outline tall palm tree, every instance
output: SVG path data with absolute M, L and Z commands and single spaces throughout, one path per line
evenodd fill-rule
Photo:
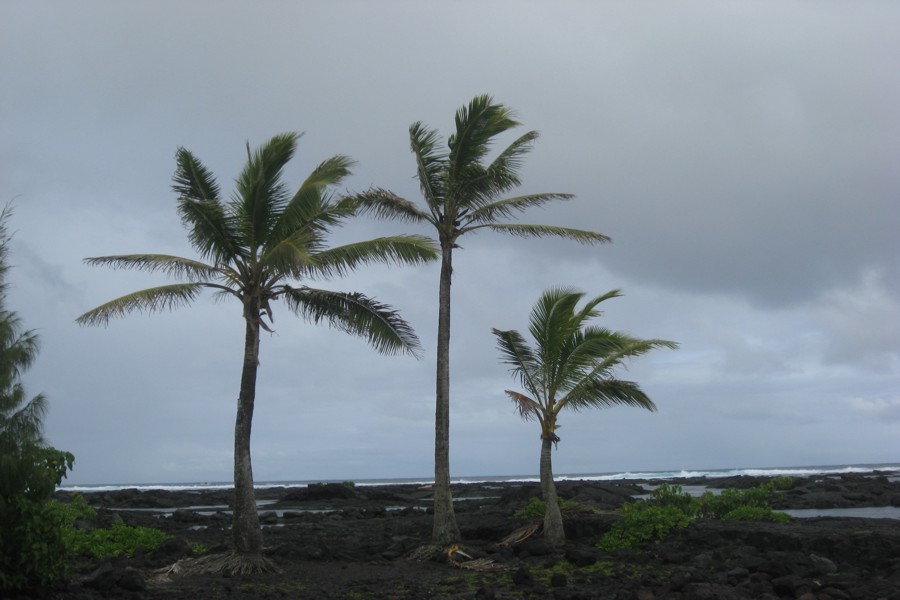
M 461 236 L 483 229 L 524 237 L 564 237 L 586 244 L 608 242 L 609 238 L 602 234 L 571 228 L 501 222 L 527 209 L 556 200 L 570 200 L 573 195 L 561 193 L 543 193 L 503 197 L 521 184 L 519 173 L 524 155 L 528 153 L 538 136 L 536 131 L 527 132 L 507 146 L 490 163 L 485 160 L 496 137 L 519 125 L 511 109 L 482 94 L 457 111 L 455 120 L 456 130 L 447 141 L 447 148 L 442 150 L 439 133 L 420 122 L 414 123 L 409 130 L 411 148 L 417 164 L 417 175 L 425 205 L 424 209 L 384 189 L 372 189 L 356 196 L 364 208 L 379 217 L 429 224 L 436 232 L 441 251 L 437 345 L 436 392 L 434 522 L 432 540 L 435 544 L 446 545 L 458 540 L 459 532 L 454 515 L 450 490 L 449 439 L 450 371 L 449 364 L 452 258 Z
M 560 440 L 556 432 L 559 413 L 566 408 L 576 410 L 622 405 L 633 406 L 655 411 L 655 405 L 636 383 L 615 378 L 613 371 L 627 360 L 644 354 L 657 347 L 676 348 L 676 343 L 659 339 L 643 340 L 623 333 L 584 324 L 588 320 L 601 314 L 596 308 L 601 302 L 620 295 L 619 289 L 589 300 L 580 310 L 576 307 L 585 294 L 569 288 L 551 288 L 543 293 L 531 312 L 529 330 L 536 346 L 531 348 L 519 332 L 493 329 L 503 361 L 508 364 L 529 395 L 506 390 L 524 420 L 536 419 L 541 427 L 540 479 L 543 498 L 545 502 L 544 535 L 552 544 L 561 545 L 565 539 L 552 471 L 551 450 Z
M 260 329 L 271 331 L 273 301 L 281 298 L 292 312 L 314 323 L 325 322 L 348 333 L 362 336 L 381 353 L 419 353 L 419 343 L 411 327 L 391 308 L 359 293 L 336 292 L 306 286 L 306 280 L 340 276 L 361 265 L 376 262 L 417 264 L 437 257 L 435 244 L 423 236 L 384 237 L 331 248 L 326 247 L 326 234 L 356 213 L 356 202 L 348 198 L 334 199 L 328 191 L 350 173 L 351 160 L 339 154 L 320 163 L 292 196 L 281 179 L 282 169 L 292 157 L 299 137 L 298 133 L 277 135 L 248 156 L 230 201 L 222 201 L 216 180 L 197 158 L 183 147 L 177 150 L 173 190 L 178 194 L 178 211 L 192 244 L 203 260 L 156 254 L 119 255 L 85 259 L 87 264 L 159 272 L 179 278 L 185 282 L 146 289 L 120 297 L 83 314 L 76 322 L 88 325 L 107 324 L 109 319 L 126 313 L 170 309 L 191 303 L 204 288 L 241 302 L 245 324 L 244 355 L 235 429 L 233 542 L 235 551 L 223 570 L 235 572 L 256 571 L 267 567 L 260 554 L 262 540 L 254 495 L 250 451 L 250 438 L 258 365 Z

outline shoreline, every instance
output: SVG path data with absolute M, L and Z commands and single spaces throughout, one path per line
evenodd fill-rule
M 765 477 L 788 476 L 795 477 L 832 476 L 846 474 L 880 474 L 900 478 L 900 463 L 855 463 L 839 465 L 822 465 L 760 468 L 698 469 L 632 471 L 589 473 L 555 474 L 555 482 L 572 481 L 650 481 L 662 480 L 676 483 L 700 478 L 717 479 L 744 475 L 754 477 Z M 205 482 L 129 483 L 79 484 L 58 486 L 58 491 L 77 492 L 110 491 L 125 489 L 154 490 L 178 490 L 182 491 L 232 489 L 234 484 L 229 481 Z M 311 484 L 351 482 L 358 487 L 400 485 L 434 485 L 433 477 L 407 477 L 401 478 L 327 479 L 258 481 L 253 485 L 255 489 L 306 487 Z M 539 481 L 539 475 L 477 475 L 473 476 L 459 476 L 451 479 L 452 485 L 465 484 L 509 483 L 516 484 L 535 483 Z
M 622 516 L 616 509 L 647 491 L 643 484 L 660 481 L 558 481 L 559 497 L 590 509 L 566 514 L 566 546 L 554 549 L 538 535 L 508 545 L 500 542 L 524 526 L 512 516 L 540 493 L 538 483 L 489 482 L 452 484 L 462 548 L 469 555 L 497 567 L 492 571 L 468 571 L 441 554 L 424 561 L 410 558 L 431 538 L 430 488 L 412 484 L 353 486 L 341 483 L 321 483 L 298 487 L 270 487 L 257 490 L 266 556 L 278 566 L 280 573 L 234 578 L 187 572 L 173 566 L 193 564 L 192 548 L 199 546 L 212 555 L 229 551 L 231 518 L 226 512 L 232 489 L 182 491 L 129 489 L 86 493 L 85 499 L 98 509 L 97 528 L 116 522 L 159 529 L 173 537 L 156 551 L 129 559 L 83 560 L 67 597 L 94 600 L 121 593 L 122 582 L 135 582 L 141 598 L 185 600 L 199 597 L 217 599 L 240 597 L 343 598 L 418 600 L 422 598 L 553 598 L 561 600 L 608 598 L 687 600 L 695 598 L 803 598 L 821 600 L 900 597 L 900 519 L 834 517 L 795 519 L 788 522 L 698 520 L 642 550 L 602 551 L 596 543 Z M 797 478 L 783 497 L 784 505 L 844 504 L 900 506 L 900 483 L 883 474 L 847 474 L 831 477 Z M 706 486 L 751 487 L 770 478 L 738 477 L 702 478 Z M 165 519 L 145 509 L 171 510 Z M 209 512 L 187 507 L 216 506 Z M 70 493 L 56 492 L 62 500 Z
M 900 478 L 895 471 L 876 470 L 869 472 L 849 472 L 803 477 L 793 477 L 793 487 L 783 493 L 775 508 L 784 509 L 830 509 L 892 506 L 900 508 Z M 310 499 L 338 503 L 373 496 L 412 506 L 430 501 L 433 490 L 430 484 L 408 483 L 359 484 L 348 482 L 314 482 L 299 484 L 260 485 L 255 488 L 257 502 L 291 503 L 291 498 L 302 504 Z M 213 487 L 186 487 L 178 490 L 161 487 L 130 487 L 93 490 L 60 488 L 55 494 L 64 499 L 73 494 L 80 494 L 98 508 L 123 509 L 183 508 L 199 505 L 208 506 L 229 505 L 234 486 L 224 485 Z M 705 476 L 664 479 L 599 480 L 595 479 L 557 479 L 556 484 L 561 497 L 577 496 L 579 489 L 598 489 L 617 498 L 610 508 L 618 508 L 623 502 L 646 495 L 662 482 L 700 491 L 730 488 L 744 489 L 769 481 L 773 477 L 738 475 L 724 477 Z M 466 502 L 473 498 L 491 500 L 513 490 L 538 490 L 538 481 L 496 481 L 458 482 L 450 484 L 454 502 Z

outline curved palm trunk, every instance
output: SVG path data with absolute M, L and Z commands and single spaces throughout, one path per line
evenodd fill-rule
M 565 544 L 565 535 L 552 472 L 552 440 L 542 436 L 542 444 L 540 460 L 540 475 L 542 495 L 545 503 L 544 530 L 544 536 L 550 544 L 559 545 Z
M 439 317 L 437 339 L 435 442 L 435 467 L 434 512 L 432 542 L 441 545 L 448 545 L 459 540 L 460 536 L 454 513 L 450 488 L 449 447 L 449 405 L 450 401 L 449 368 L 450 314 L 450 300 L 452 268 L 452 245 L 447 242 L 442 242 L 442 263 L 439 290 Z
M 250 301 L 245 306 L 245 320 L 246 324 L 244 358 L 235 428 L 234 451 L 234 505 L 232 535 L 235 552 L 252 560 L 260 556 L 262 545 L 262 537 L 256 505 L 250 451 L 251 427 L 254 405 L 259 352 L 259 303 Z

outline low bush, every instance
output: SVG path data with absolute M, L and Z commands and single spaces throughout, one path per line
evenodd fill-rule
M 772 510 L 771 503 L 778 495 L 777 489 L 789 489 L 792 485 L 791 478 L 776 478 L 766 484 L 745 490 L 725 489 L 719 495 L 707 491 L 698 499 L 683 491 L 681 486 L 663 483 L 652 493 L 650 499 L 625 504 L 622 509 L 624 518 L 616 522 L 611 529 L 597 544 L 601 549 L 611 551 L 621 548 L 638 548 L 648 543 L 662 541 L 673 529 L 687 527 L 694 519 L 710 519 L 787 522 L 790 516 Z
M 91 555 L 98 558 L 126 556 L 132 557 L 138 548 L 148 551 L 155 550 L 164 541 L 170 537 L 162 531 L 145 527 L 132 527 L 118 521 L 108 529 L 95 529 L 87 531 L 76 530 L 76 534 L 71 551 L 77 555 Z
M 5 448 L 0 452 L 0 518 L 0 597 L 6 591 L 23 591 L 35 586 L 50 585 L 68 576 L 62 518 L 54 511 L 47 499 L 71 467 L 74 460 L 72 454 L 52 448 L 23 445 L 19 447 Z
M 203 544 L 198 542 L 191 542 L 190 547 L 192 555 L 197 556 L 201 556 L 205 554 L 209 551 L 209 548 Z
M 740 506 L 730 511 L 723 516 L 723 520 L 756 521 L 788 522 L 791 518 L 787 514 L 774 511 L 769 507 L 745 506 Z
M 652 492 L 651 496 L 655 505 L 674 508 L 689 514 L 693 512 L 695 499 L 688 493 L 683 491 L 682 487 L 678 485 L 671 485 L 667 483 L 662 483 Z
M 604 550 L 611 551 L 621 548 L 636 548 L 651 542 L 656 542 L 665 538 L 673 529 L 686 527 L 693 519 L 691 515 L 673 506 L 660 506 L 644 501 L 639 501 L 630 505 L 625 512 L 625 518 L 615 523 L 612 529 L 601 540 L 597 546 Z
M 544 518 L 546 507 L 545 501 L 538 497 L 532 497 L 522 509 L 513 514 L 512 518 L 521 521 L 530 521 Z M 557 500 L 561 510 L 564 513 L 568 511 L 575 511 L 584 509 L 584 506 L 574 501 L 558 498 Z
M 96 511 L 89 505 L 80 494 L 73 494 L 69 503 L 63 503 L 55 500 L 50 503 L 53 510 L 59 517 L 67 553 L 72 556 L 91 556 L 99 558 L 126 556 L 133 556 L 138 547 L 148 552 L 154 550 L 170 536 L 156 529 L 144 527 L 132 527 L 116 521 L 110 528 L 80 529 L 76 525 L 77 520 L 88 520 L 96 517 Z
M 746 515 L 755 514 L 759 517 L 751 520 L 767 520 L 774 521 L 782 519 L 783 513 L 775 513 L 771 508 L 771 503 L 778 495 L 775 485 L 784 485 L 784 480 L 792 481 L 789 478 L 780 478 L 780 483 L 773 480 L 765 484 L 744 490 L 726 489 L 717 495 L 710 492 L 704 493 L 699 499 L 695 499 L 696 509 L 696 515 L 701 518 L 732 520 L 749 520 Z M 736 510 L 738 515 L 745 515 L 741 518 L 730 517 Z M 750 508 L 756 509 L 751 512 Z

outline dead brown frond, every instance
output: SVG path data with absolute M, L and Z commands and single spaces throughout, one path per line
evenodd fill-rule
M 483 572 L 494 572 L 508 570 L 512 568 L 509 566 L 496 563 L 493 559 L 483 558 L 479 558 L 467 561 L 461 562 L 450 561 L 451 563 L 458 568 Z
M 509 567 L 496 563 L 493 559 L 483 558 L 475 558 L 461 549 L 459 545 L 453 544 L 446 552 L 447 557 L 452 565 L 458 568 L 477 571 L 498 571 L 505 570 Z
M 543 524 L 539 521 L 534 523 L 524 526 L 514 531 L 502 539 L 499 543 L 502 546 L 512 546 L 525 541 L 537 533 Z

